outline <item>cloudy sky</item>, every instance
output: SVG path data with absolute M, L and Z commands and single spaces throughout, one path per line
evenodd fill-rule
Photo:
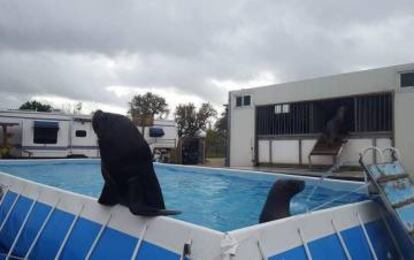
M 0 108 L 15 108 L 28 99 L 36 99 L 48 102 L 59 108 L 82 101 L 86 112 L 97 107 L 125 114 L 128 100 L 134 95 L 151 91 L 164 96 L 172 108 L 179 103 L 188 102 L 199 103 L 207 101 L 218 107 L 226 102 L 228 90 L 271 84 L 363 69 L 414 62 L 414 1 L 360 0 L 337 1 L 327 0 L 224 0 L 197 1 L 193 0 L 144 1 L 114 0 L 39 0 L 33 1 L 11 0 L 0 0 Z

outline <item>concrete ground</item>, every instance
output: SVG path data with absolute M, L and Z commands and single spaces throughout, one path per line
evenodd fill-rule
M 257 167 L 240 167 L 235 169 L 254 170 L 267 172 L 274 173 L 279 173 L 295 175 L 306 176 L 319 177 L 327 174 L 325 170 L 310 170 L 306 168 L 287 168 L 263 166 Z M 341 170 L 328 176 L 328 178 L 341 179 L 359 181 L 364 181 L 364 175 L 362 171 L 355 170 L 349 171 L 351 170 Z M 201 166 L 210 167 L 226 168 L 224 158 L 208 158 L 206 162 Z

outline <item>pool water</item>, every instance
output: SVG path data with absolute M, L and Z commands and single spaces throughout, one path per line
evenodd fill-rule
M 155 164 L 155 170 L 160 182 L 167 208 L 182 210 L 183 214 L 174 217 L 176 218 L 220 231 L 228 231 L 256 224 L 269 189 L 277 178 L 277 175 L 252 174 L 241 172 L 218 169 L 206 169 L 194 167 L 184 167 L 161 164 Z M 99 197 L 103 182 L 100 171 L 100 162 L 96 160 L 70 161 L 24 163 L 20 162 L 3 164 L 0 163 L 0 170 L 9 174 L 67 190 L 95 197 Z M 305 190 L 294 197 L 291 203 L 291 213 L 296 214 L 303 213 L 310 209 L 317 207 L 335 198 L 341 198 L 324 207 L 330 207 L 363 200 L 367 198 L 364 194 L 351 192 L 344 190 L 332 189 L 320 187 L 314 190 L 315 182 L 307 183 Z

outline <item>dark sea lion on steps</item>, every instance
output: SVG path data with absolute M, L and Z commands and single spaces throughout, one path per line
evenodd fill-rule
M 337 111 L 335 116 L 327 122 L 326 127 L 324 133 L 323 133 L 325 137 L 328 144 L 332 145 L 342 140 L 342 135 L 346 135 L 345 122 L 345 116 L 347 111 L 347 107 L 345 106 L 341 106 Z
M 269 192 L 265 203 L 263 208 L 259 219 L 259 223 L 267 222 L 290 216 L 290 201 L 293 196 L 300 192 L 304 190 L 305 186 L 305 182 L 301 180 L 286 179 L 282 179 L 276 181 L 271 188 Z
M 160 185 L 153 169 L 152 156 L 149 146 L 134 124 L 126 117 L 121 115 L 103 112 L 99 110 L 95 112 L 92 121 L 92 126 L 97 136 L 101 158 L 101 170 L 104 181 L 104 186 L 98 201 L 102 205 L 112 206 L 119 203 L 128 207 L 133 214 L 146 216 L 169 215 L 179 214 L 179 211 L 170 210 L 166 210 Z

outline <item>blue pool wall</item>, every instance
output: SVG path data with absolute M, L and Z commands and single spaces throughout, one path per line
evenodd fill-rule
M 62 210 L 56 210 L 49 221 L 40 238 L 29 257 L 31 259 L 53 259 L 57 252 L 71 223 L 75 216 Z M 138 238 L 129 235 L 112 228 L 107 228 L 103 234 L 92 255 L 91 259 L 130 259 Z M 60 259 L 84 259 L 88 251 L 101 227 L 101 225 L 85 218 L 80 218 L 74 228 L 62 254 Z M 47 204 L 37 203 L 34 208 L 24 229 L 21 237 L 11 255 L 25 257 L 31 243 L 51 208 Z M 30 207 L 32 200 L 21 196 L 4 227 L 0 232 L 0 250 L 4 254 L 8 251 Z M 378 259 L 398 259 L 398 251 L 394 246 L 382 220 L 377 220 L 365 224 Z M 336 233 L 308 242 L 309 249 L 314 259 L 347 259 Z M 357 226 L 340 231 L 353 259 L 373 259 L 361 227 Z M 144 241 L 140 249 L 136 259 L 180 259 L 180 255 L 148 242 Z M 299 246 L 269 257 L 269 259 L 307 259 L 304 246 Z M 16 193 L 8 192 L 0 208 L 0 222 L 1 224 L 17 195 Z
M 196 259 L 206 252 L 216 256 L 221 254 L 220 243 L 223 233 L 168 217 L 146 218 L 132 215 L 127 208 L 121 206 L 105 207 L 97 203 L 96 199 L 25 180 L 20 178 L 0 173 L 0 183 L 7 185 L 10 189 L 0 207 L 0 224 L 2 223 L 18 193 L 23 190 L 23 195 L 19 197 L 16 204 L 13 208 L 4 228 L 0 232 L 0 258 L 7 253 L 26 215 L 33 200 L 41 192 L 40 196 L 19 239 L 13 254 L 23 254 L 27 252 L 30 243 L 52 206 L 59 200 L 58 206 L 49 221 L 30 259 L 54 259 L 49 257 L 57 252 L 69 227 L 82 204 L 85 206 L 64 248 L 62 255 L 65 259 L 82 259 L 92 243 L 106 219 L 112 214 L 112 217 L 92 255 L 94 259 L 130 259 L 135 246 L 144 229 L 147 228 L 142 244 L 139 248 L 137 258 L 142 259 L 179 259 L 183 248 L 189 239 L 197 241 L 192 247 Z
M 28 259 L 54 259 L 75 215 L 58 209 L 53 213 Z M 130 259 L 138 239 L 132 236 L 108 227 L 105 230 L 90 259 Z M 80 218 L 72 232 L 61 256 L 61 259 L 83 259 L 87 256 L 88 251 L 100 229 L 101 225 L 85 218 Z M 24 257 L 28 251 L 31 243 L 39 230 L 43 222 L 51 209 L 51 207 L 43 203 L 36 203 L 21 236 L 11 255 Z M 22 196 L 19 199 L 0 234 L 0 249 L 4 254 L 10 249 L 15 238 L 31 205 L 32 200 Z M 137 259 L 179 259 L 180 256 L 176 253 L 148 242 L 144 240 L 142 245 L 137 255 Z M 2 223 L 6 215 L 17 195 L 16 193 L 8 192 L 0 208 L 0 223 Z

